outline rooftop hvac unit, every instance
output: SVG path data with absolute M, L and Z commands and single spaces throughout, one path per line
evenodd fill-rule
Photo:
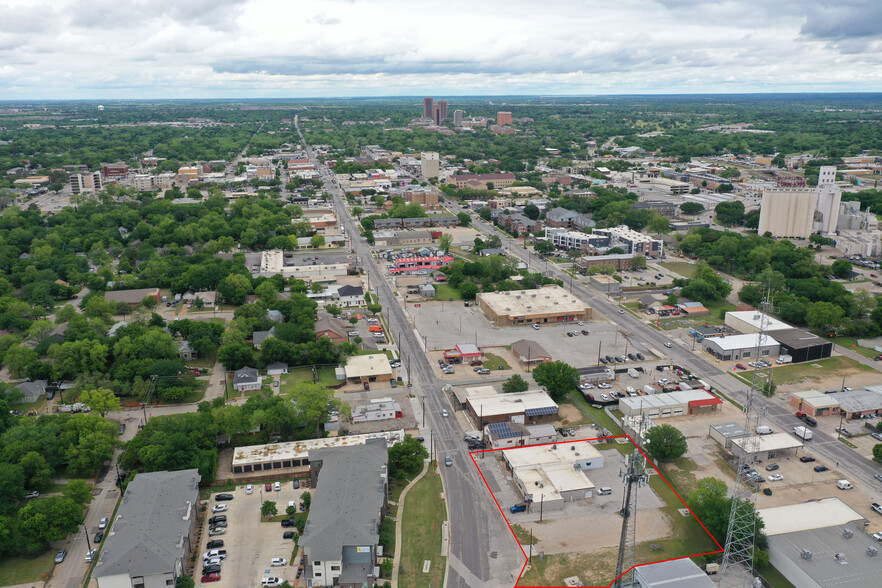
M 552 449 L 555 450 L 557 449 L 557 445 L 555 445 L 557 444 L 553 445 Z
M 835 553 L 834 558 L 839 564 L 843 565 L 847 565 L 848 562 L 847 562 L 845 558 L 845 554 L 840 552 L 840 553 Z
M 801 553 L 801 555 L 802 559 L 807 560 L 811 560 L 813 555 L 811 551 L 804 549 L 803 549 Z
M 854 534 L 854 532 L 850 529 L 847 528 L 843 530 L 843 537 L 847 540 L 849 540 L 853 538 Z
M 576 447 L 575 446 L 571 446 L 571 451 L 575 451 Z
M 537 295 L 536 294 L 532 294 L 531 297 L 532 298 L 536 298 Z
M 574 469 L 579 470 L 581 469 L 581 463 L 579 462 L 574 462 L 573 467 L 574 465 Z
M 516 299 L 520 299 L 521 297 L 521 295 L 516 295 Z
M 876 547 L 872 546 L 868 546 L 867 549 L 867 555 L 872 558 L 877 557 L 878 555 L 878 550 Z

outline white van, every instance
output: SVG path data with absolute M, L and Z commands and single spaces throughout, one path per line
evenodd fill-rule
M 837 485 L 838 488 L 844 490 L 853 489 L 853 485 L 847 480 L 838 480 Z
M 766 426 L 757 426 L 756 429 L 756 433 L 760 435 L 765 435 L 774 433 L 773 432 L 773 431 L 770 427 Z
M 608 495 L 611 495 L 612 491 L 612 487 L 599 487 L 597 493 L 600 496 Z

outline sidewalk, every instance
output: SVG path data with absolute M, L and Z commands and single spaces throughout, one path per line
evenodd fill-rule
M 427 459 L 422 470 L 408 485 L 402 492 L 397 503 L 397 515 L 394 519 L 396 523 L 396 528 L 395 551 L 394 555 L 392 577 L 390 581 L 392 588 L 398 588 L 398 578 L 400 563 L 402 543 L 402 521 L 403 507 L 406 496 L 409 491 L 427 472 L 431 462 Z

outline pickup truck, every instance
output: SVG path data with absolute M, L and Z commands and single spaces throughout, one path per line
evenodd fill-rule
M 882 514 L 882 506 L 878 503 L 875 502 L 871 503 L 871 508 L 875 511 L 880 514 Z

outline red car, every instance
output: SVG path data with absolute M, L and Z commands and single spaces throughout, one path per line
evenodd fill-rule
M 748 368 L 744 365 L 739 363 L 735 365 L 735 368 L 741 370 L 745 370 Z
M 206 575 L 202 576 L 201 580 L 203 583 L 216 582 L 221 579 L 221 574 L 218 572 L 213 572 Z
M 272 483 L 268 482 L 265 485 L 265 489 L 267 492 L 271 492 L 272 490 Z

